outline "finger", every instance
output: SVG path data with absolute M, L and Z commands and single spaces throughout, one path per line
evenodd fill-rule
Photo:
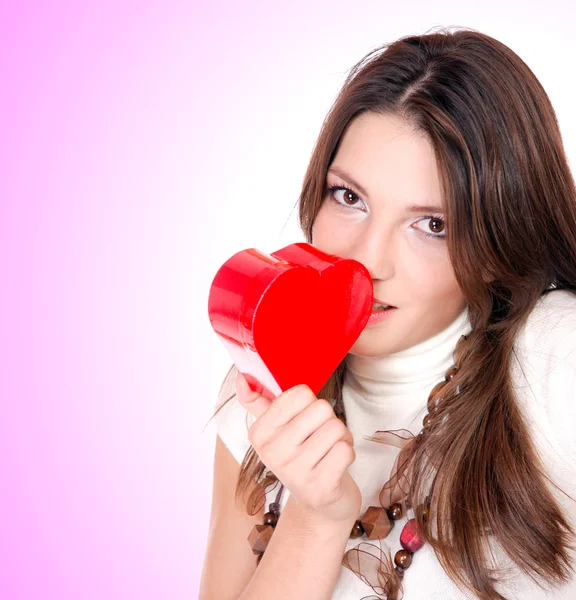
M 337 418 L 331 405 L 327 400 L 321 399 L 317 399 L 304 409 L 289 422 L 285 426 L 283 435 L 286 435 L 287 439 L 291 440 L 293 444 L 300 445 L 326 422 L 331 419 L 340 422 L 340 427 L 342 431 L 342 438 L 352 444 L 354 443 L 352 435 L 348 428 Z
M 322 460 L 328 455 L 332 448 L 340 442 L 344 443 L 352 449 L 352 444 L 349 443 L 347 434 L 343 429 L 343 424 L 337 419 L 331 419 L 325 423 L 301 445 L 301 455 L 297 460 L 302 469 L 309 471 L 317 467 Z
M 304 410 L 318 400 L 313 391 L 306 384 L 299 384 L 290 388 L 275 398 L 271 406 L 264 419 L 268 427 L 277 429 L 285 425 L 294 419 Z
M 347 443 L 339 439 L 332 447 L 329 451 L 320 461 L 316 466 L 315 470 L 319 478 L 333 479 L 331 481 L 337 481 L 341 480 L 345 472 L 356 460 L 356 454 L 354 449 Z
M 245 378 L 240 371 L 237 371 L 236 380 L 236 395 L 241 405 L 252 415 L 256 418 L 266 412 L 272 403 L 263 396 L 252 390 Z
M 238 381 L 240 389 L 244 382 L 248 389 L 248 395 L 252 398 L 256 397 L 255 402 L 263 403 L 259 408 L 253 409 L 246 405 L 247 410 L 256 416 L 256 420 L 250 429 L 251 442 L 253 446 L 260 447 L 266 444 L 271 440 L 277 438 L 284 425 L 290 421 L 309 405 L 318 400 L 311 389 L 307 385 L 301 384 L 294 386 L 277 396 L 272 402 L 249 389 L 248 381 Z M 288 439 L 289 445 L 295 446 L 292 440 Z M 241 394 L 245 390 L 239 389 Z

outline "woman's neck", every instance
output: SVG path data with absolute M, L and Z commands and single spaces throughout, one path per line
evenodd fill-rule
M 456 319 L 443 330 L 431 337 L 411 347 L 392 354 L 370 357 L 348 354 L 346 358 L 347 377 L 352 385 L 368 400 L 374 401 L 387 395 L 408 392 L 443 379 L 445 373 L 454 363 L 453 354 L 456 344 L 461 336 L 466 334 L 471 330 L 467 307 Z

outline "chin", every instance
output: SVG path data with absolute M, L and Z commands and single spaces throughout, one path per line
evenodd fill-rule
M 357 355 L 355 356 L 375 357 L 396 352 L 397 350 L 389 344 L 383 343 L 382 339 L 378 340 L 381 343 L 376 343 L 361 339 L 364 335 L 364 331 L 354 344 L 347 354 Z

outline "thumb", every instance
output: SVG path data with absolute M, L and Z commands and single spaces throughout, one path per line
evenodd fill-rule
M 236 395 L 241 405 L 251 414 L 256 418 L 268 410 L 268 409 L 272 402 L 257 392 L 251 389 L 245 376 L 239 371 L 237 371 L 236 380 Z

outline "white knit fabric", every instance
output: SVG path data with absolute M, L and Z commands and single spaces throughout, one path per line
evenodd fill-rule
M 397 450 L 363 438 L 379 429 L 408 429 L 416 434 L 420 429 L 430 391 L 453 363 L 453 351 L 460 336 L 471 331 L 466 309 L 453 323 L 430 339 L 395 354 L 378 357 L 346 356 L 348 368 L 343 394 L 348 426 L 354 437 L 356 458 L 349 471 L 361 490 L 363 498 L 362 514 L 370 506 L 379 506 L 378 495 L 384 481 L 388 479 Z M 569 495 L 576 499 L 576 296 L 566 291 L 555 290 L 540 299 L 517 339 L 511 369 L 513 385 L 548 474 Z M 426 545 L 414 555 L 403 582 L 404 600 L 461 600 L 475 597 L 462 591 L 446 575 L 434 553 Z M 509 572 L 499 591 L 510 600 L 576 599 L 576 577 L 567 585 L 557 589 L 541 588 L 520 572 L 494 546 L 495 560 Z M 247 432 L 254 419 L 234 398 L 215 417 L 217 433 L 240 463 L 249 447 Z M 331 600 L 357 600 L 376 593 L 349 569 L 343 566 Z M 369 543 L 393 554 L 400 548 L 399 536 L 406 518 L 396 523 L 388 537 L 382 540 L 368 540 L 364 537 L 349 540 L 346 549 Z M 572 523 L 576 526 L 576 504 L 560 493 L 553 490 Z M 234 375 L 225 382 L 217 404 L 234 393 Z M 266 508 L 274 499 L 277 489 L 267 493 Z M 285 488 L 281 502 L 282 509 L 290 493 Z

